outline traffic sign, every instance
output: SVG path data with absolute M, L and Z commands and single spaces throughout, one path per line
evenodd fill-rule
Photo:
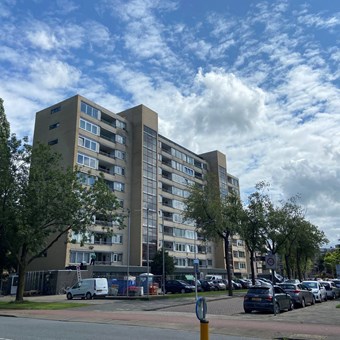
M 275 255 L 266 255 L 265 258 L 266 268 L 269 269 L 276 269 L 276 260 Z

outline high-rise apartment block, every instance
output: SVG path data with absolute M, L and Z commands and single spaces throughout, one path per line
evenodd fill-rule
M 101 226 L 106 223 L 97 216 L 88 242 L 82 247 L 76 235 L 71 235 L 75 242 L 67 242 L 67 236 L 57 242 L 47 253 L 46 257 L 38 259 L 32 263 L 31 269 L 63 269 L 67 266 L 90 262 L 91 254 L 96 254 L 96 266 L 109 273 L 122 272 L 124 267 L 131 266 L 135 271 L 146 272 L 147 259 L 151 260 L 156 251 L 164 245 L 165 250 L 174 258 L 177 274 L 192 273 L 195 257 L 199 260 L 200 272 L 225 273 L 225 264 L 223 242 L 218 243 L 206 242 L 197 232 L 194 224 L 183 219 L 184 199 L 189 196 L 188 186 L 194 183 L 203 184 L 205 174 L 212 171 L 218 177 L 221 192 L 226 194 L 231 190 L 239 191 L 239 180 L 227 172 L 226 156 L 217 150 L 198 155 L 158 133 L 158 117 L 157 113 L 142 105 L 137 106 L 116 114 L 81 96 L 77 95 L 36 113 L 34 143 L 39 141 L 50 145 L 63 156 L 63 161 L 65 165 L 79 168 L 79 179 L 86 185 L 91 185 L 99 173 L 103 173 L 106 182 L 120 201 L 123 209 L 129 214 L 129 224 L 127 228 L 115 232 L 114 236 L 106 235 Z M 233 267 L 235 276 L 247 276 L 246 250 L 243 242 L 235 237 L 232 242 Z

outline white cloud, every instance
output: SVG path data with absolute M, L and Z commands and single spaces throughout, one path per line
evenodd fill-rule
M 57 60 L 50 60 L 36 59 L 30 64 L 31 73 L 30 75 L 34 82 L 39 83 L 42 88 L 61 88 L 72 87 L 76 85 L 79 79 L 81 74 L 79 70 L 74 67 L 70 65 Z

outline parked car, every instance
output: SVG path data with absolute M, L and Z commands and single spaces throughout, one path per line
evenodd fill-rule
M 235 281 L 236 283 L 240 283 L 243 290 L 244 289 L 248 289 L 252 284 L 251 285 L 251 280 L 245 279 L 236 279 Z
M 242 289 L 242 284 L 241 283 L 236 281 L 237 280 L 232 280 L 233 288 L 236 289 Z
M 334 289 L 336 293 L 336 298 L 339 298 L 340 296 L 340 280 L 338 279 L 331 279 L 333 280 L 329 280 L 334 283 Z
M 261 279 L 255 279 L 255 285 L 258 286 L 269 286 L 269 287 L 273 285 L 271 283 Z
M 204 292 L 205 291 L 215 291 L 216 289 L 216 288 L 212 281 L 204 280 L 202 281 L 201 282 L 201 286 Z
M 291 297 L 294 302 L 295 306 L 299 306 L 304 307 L 307 305 L 314 305 L 315 303 L 315 297 L 311 290 L 311 289 L 304 285 L 299 283 L 291 283 L 283 282 L 285 283 L 278 284 L 285 292 L 289 293 Z
M 294 303 L 290 295 L 278 286 L 253 286 L 248 289 L 248 291 L 244 297 L 243 305 L 245 313 L 250 313 L 253 311 L 259 311 L 274 312 L 275 307 L 275 313 L 277 314 L 284 310 L 294 310 Z
M 90 299 L 99 296 L 106 296 L 108 293 L 108 282 L 106 278 L 89 278 L 87 279 L 83 279 L 75 284 L 70 288 L 66 290 L 66 296 L 69 301 L 75 297 Z
M 165 293 L 185 293 L 194 292 L 196 287 L 182 280 L 168 280 L 165 284 Z
M 310 288 L 315 297 L 316 301 L 318 302 L 327 301 L 327 293 L 325 287 L 320 284 L 320 281 L 317 281 L 311 280 L 309 281 L 303 281 L 302 284 L 303 284 L 309 288 Z
M 220 280 L 213 280 L 212 282 L 216 288 L 216 290 L 226 290 L 226 288 L 227 288 L 225 283 L 221 280 L 223 279 L 218 279 Z
M 302 282 L 298 279 L 287 279 L 286 281 L 285 279 L 283 283 L 288 283 L 299 284 Z
M 320 281 L 320 284 L 325 287 L 327 296 L 327 299 L 331 299 L 331 300 L 335 299 L 337 294 L 336 293 L 336 287 L 334 283 L 330 281 Z
M 196 280 L 197 284 L 197 291 L 200 292 L 203 290 L 201 284 L 200 280 Z M 193 285 L 195 288 L 195 280 L 186 280 L 186 281 L 189 285 Z

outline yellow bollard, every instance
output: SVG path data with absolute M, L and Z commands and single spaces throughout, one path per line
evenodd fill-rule
M 209 321 L 205 320 L 201 320 L 200 323 L 200 340 L 209 340 Z

